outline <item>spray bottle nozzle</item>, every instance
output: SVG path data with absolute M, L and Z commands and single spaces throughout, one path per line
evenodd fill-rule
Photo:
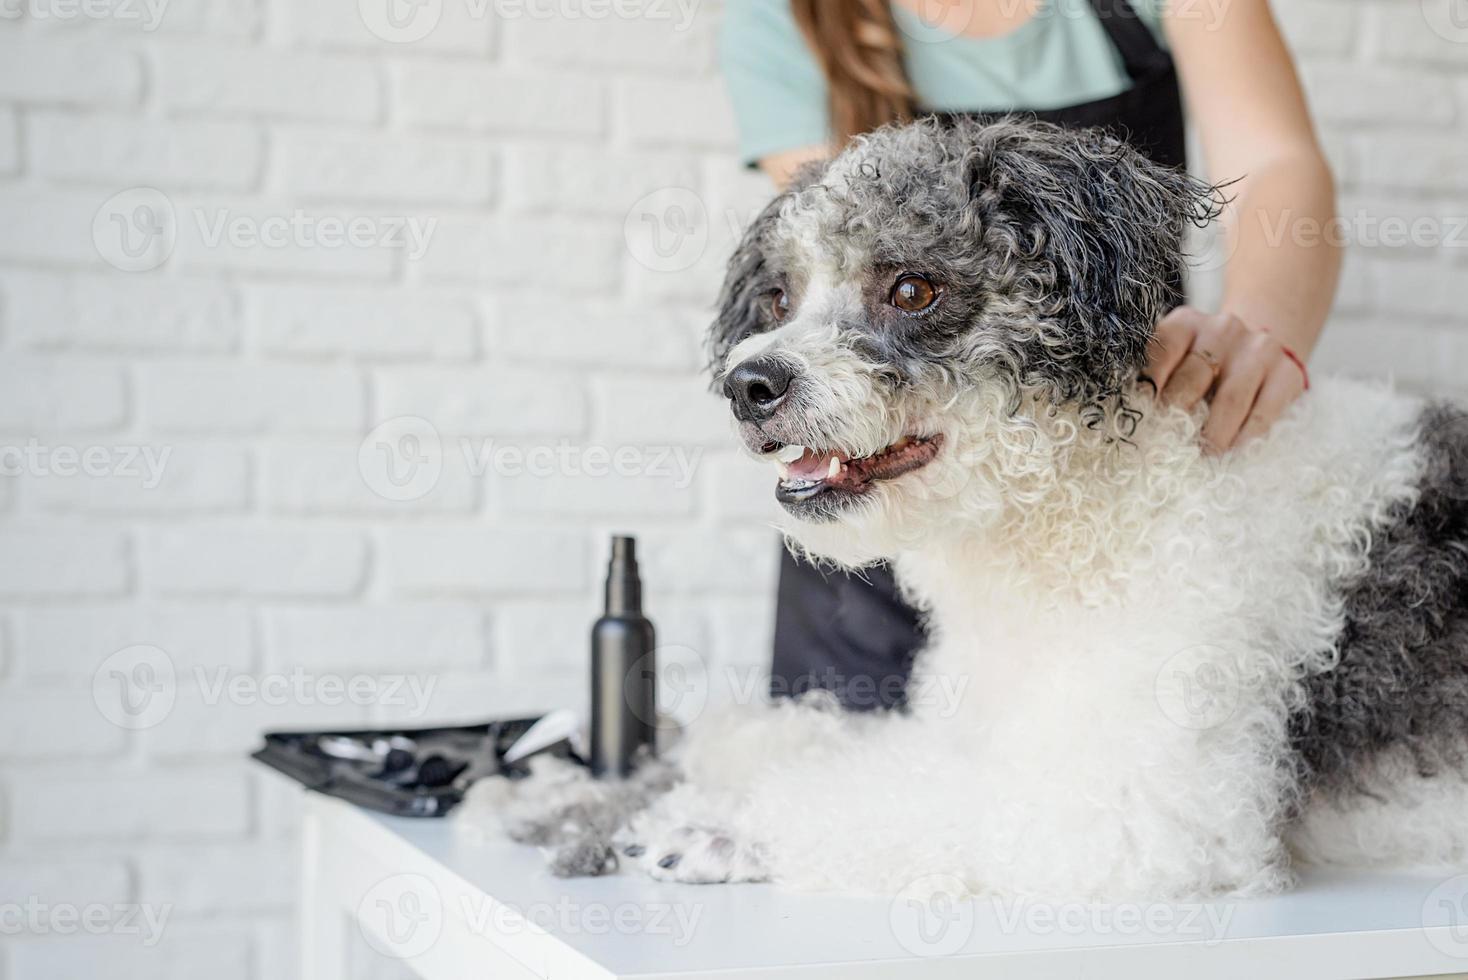
M 612 540 L 612 547 L 606 583 L 606 596 L 605 610 L 607 615 L 641 615 L 641 586 L 636 558 L 635 538 L 628 536 L 615 536 Z

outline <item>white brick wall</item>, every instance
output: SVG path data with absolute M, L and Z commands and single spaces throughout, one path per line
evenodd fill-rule
M 702 390 L 697 343 L 732 235 L 768 194 L 762 178 L 739 170 L 713 51 L 719 1 L 655 5 L 664 17 L 530 17 L 531 4 L 446 0 L 437 24 L 367 23 L 357 0 L 170 0 L 155 24 L 121 14 L 61 17 L 62 0 L 27 0 L 25 17 L 0 17 L 0 450 L 0 881 L 0 902 L 30 899 L 50 907 L 129 903 L 170 911 L 162 943 L 40 929 L 0 942 L 2 980 L 71 976 L 276 978 L 293 972 L 294 794 L 241 759 L 263 727 L 468 719 L 582 701 L 586 633 L 610 531 L 641 534 L 650 606 L 664 639 L 721 665 L 758 665 L 766 654 L 775 554 L 766 484 L 728 448 L 720 407 Z M 1356 242 L 1317 368 L 1396 376 L 1412 386 L 1468 393 L 1468 29 L 1451 0 L 1277 0 L 1340 179 Z M 141 663 L 163 669 L 171 699 L 161 717 L 119 716 L 116 694 Z M 655 195 L 673 187 L 696 246 L 658 255 L 644 214 L 676 231 Z M 409 697 L 334 698 L 319 682 L 392 680 L 404 673 L 421 686 Z M 1394 243 L 1372 231 L 1386 218 L 1451 239 Z M 312 686 L 265 695 L 294 676 Z M 411 225 L 426 241 L 394 236 Z

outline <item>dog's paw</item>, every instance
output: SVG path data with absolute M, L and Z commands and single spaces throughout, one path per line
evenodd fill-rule
M 561 844 L 547 854 L 549 871 L 555 876 L 569 878 L 580 877 L 593 877 L 611 873 L 618 869 L 618 861 L 609 841 L 604 837 L 597 835 L 590 835 Z
M 624 840 L 618 844 L 618 856 L 631 867 L 639 868 L 656 880 L 703 884 L 766 881 L 768 876 L 759 847 L 742 843 L 718 828 L 683 825 L 650 836 L 647 840 Z

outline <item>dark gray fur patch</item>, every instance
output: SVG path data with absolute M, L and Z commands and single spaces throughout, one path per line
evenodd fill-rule
M 771 200 L 753 220 L 729 260 L 717 305 L 719 312 L 708 333 L 708 368 L 715 390 L 721 385 L 724 359 L 730 349 L 745 338 L 772 327 L 768 302 L 772 291 L 783 282 L 778 272 L 771 267 L 768 254 L 770 241 L 781 211 L 787 200 L 824 174 L 826 161 L 815 161 L 805 165 L 796 172 L 788 189 Z
M 618 862 L 613 840 L 634 816 L 644 810 L 658 797 L 669 791 L 682 776 L 673 765 L 657 759 L 644 760 L 630 777 L 620 780 L 583 779 L 569 795 L 562 787 L 549 794 L 538 793 L 535 775 L 524 780 L 523 797 L 512 804 L 503 818 L 507 835 L 513 840 L 547 849 L 549 867 L 553 875 L 564 877 L 598 876 L 617 870 Z
M 1376 535 L 1369 553 L 1369 568 L 1345 595 L 1346 623 L 1339 642 L 1340 662 L 1334 670 L 1307 679 L 1308 709 L 1295 718 L 1292 733 L 1305 787 L 1371 793 L 1374 788 L 1361 776 L 1372 759 L 1387 749 L 1407 750 L 1425 777 L 1465 764 L 1460 747 L 1468 737 L 1468 412 L 1457 406 L 1433 403 L 1422 413 L 1420 442 L 1427 457 L 1418 499 Z
M 939 378 L 960 386 L 990 365 L 1017 391 L 1021 386 L 1044 390 L 1053 403 L 1108 404 L 1131 388 L 1145 360 L 1156 320 L 1178 302 L 1183 233 L 1188 224 L 1205 224 L 1219 213 L 1221 193 L 1181 171 L 1152 163 L 1126 144 L 1096 130 L 1073 130 L 1009 120 L 986 124 L 964 121 L 949 125 L 931 120 L 877 130 L 832 165 L 848 172 L 845 182 L 823 183 L 817 170 L 758 216 L 731 260 L 709 344 L 715 370 L 731 347 L 750 335 L 774 328 L 767 297 L 783 288 L 799 308 L 799 276 L 784 264 L 821 243 L 790 241 L 781 213 L 816 217 L 823 234 L 845 242 L 867 257 L 865 268 L 846 270 L 852 282 L 862 284 L 868 320 L 838 325 L 857 350 L 886 369 L 892 387 Z M 945 289 L 941 306 L 917 318 L 902 317 L 885 302 L 893 281 L 903 271 L 923 274 Z

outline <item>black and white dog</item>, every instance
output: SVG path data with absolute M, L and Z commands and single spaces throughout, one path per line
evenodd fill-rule
M 601 816 L 585 818 L 586 784 L 570 777 L 511 806 L 522 838 L 576 842 L 583 871 L 601 869 L 605 846 L 658 877 L 692 881 L 770 879 L 797 887 L 895 893 L 923 874 L 944 873 L 976 893 L 1115 899 L 1262 892 L 1286 886 L 1293 862 L 1468 862 L 1468 417 L 1364 383 L 1322 379 L 1268 435 L 1219 458 L 1199 451 L 1199 418 L 1159 404 L 1141 374 L 1156 320 L 1176 302 L 1185 227 L 1216 216 L 1217 192 L 1100 134 L 1007 122 L 889 128 L 864 138 L 775 200 L 753 224 L 732 260 L 712 338 L 716 374 L 748 451 L 774 467 L 792 546 L 848 568 L 889 559 L 905 592 L 928 616 L 932 644 L 917 661 L 906 713 L 852 717 L 814 703 L 730 714 L 695 725 L 678 757 L 676 785 L 661 770 L 622 793 L 594 790 Z

